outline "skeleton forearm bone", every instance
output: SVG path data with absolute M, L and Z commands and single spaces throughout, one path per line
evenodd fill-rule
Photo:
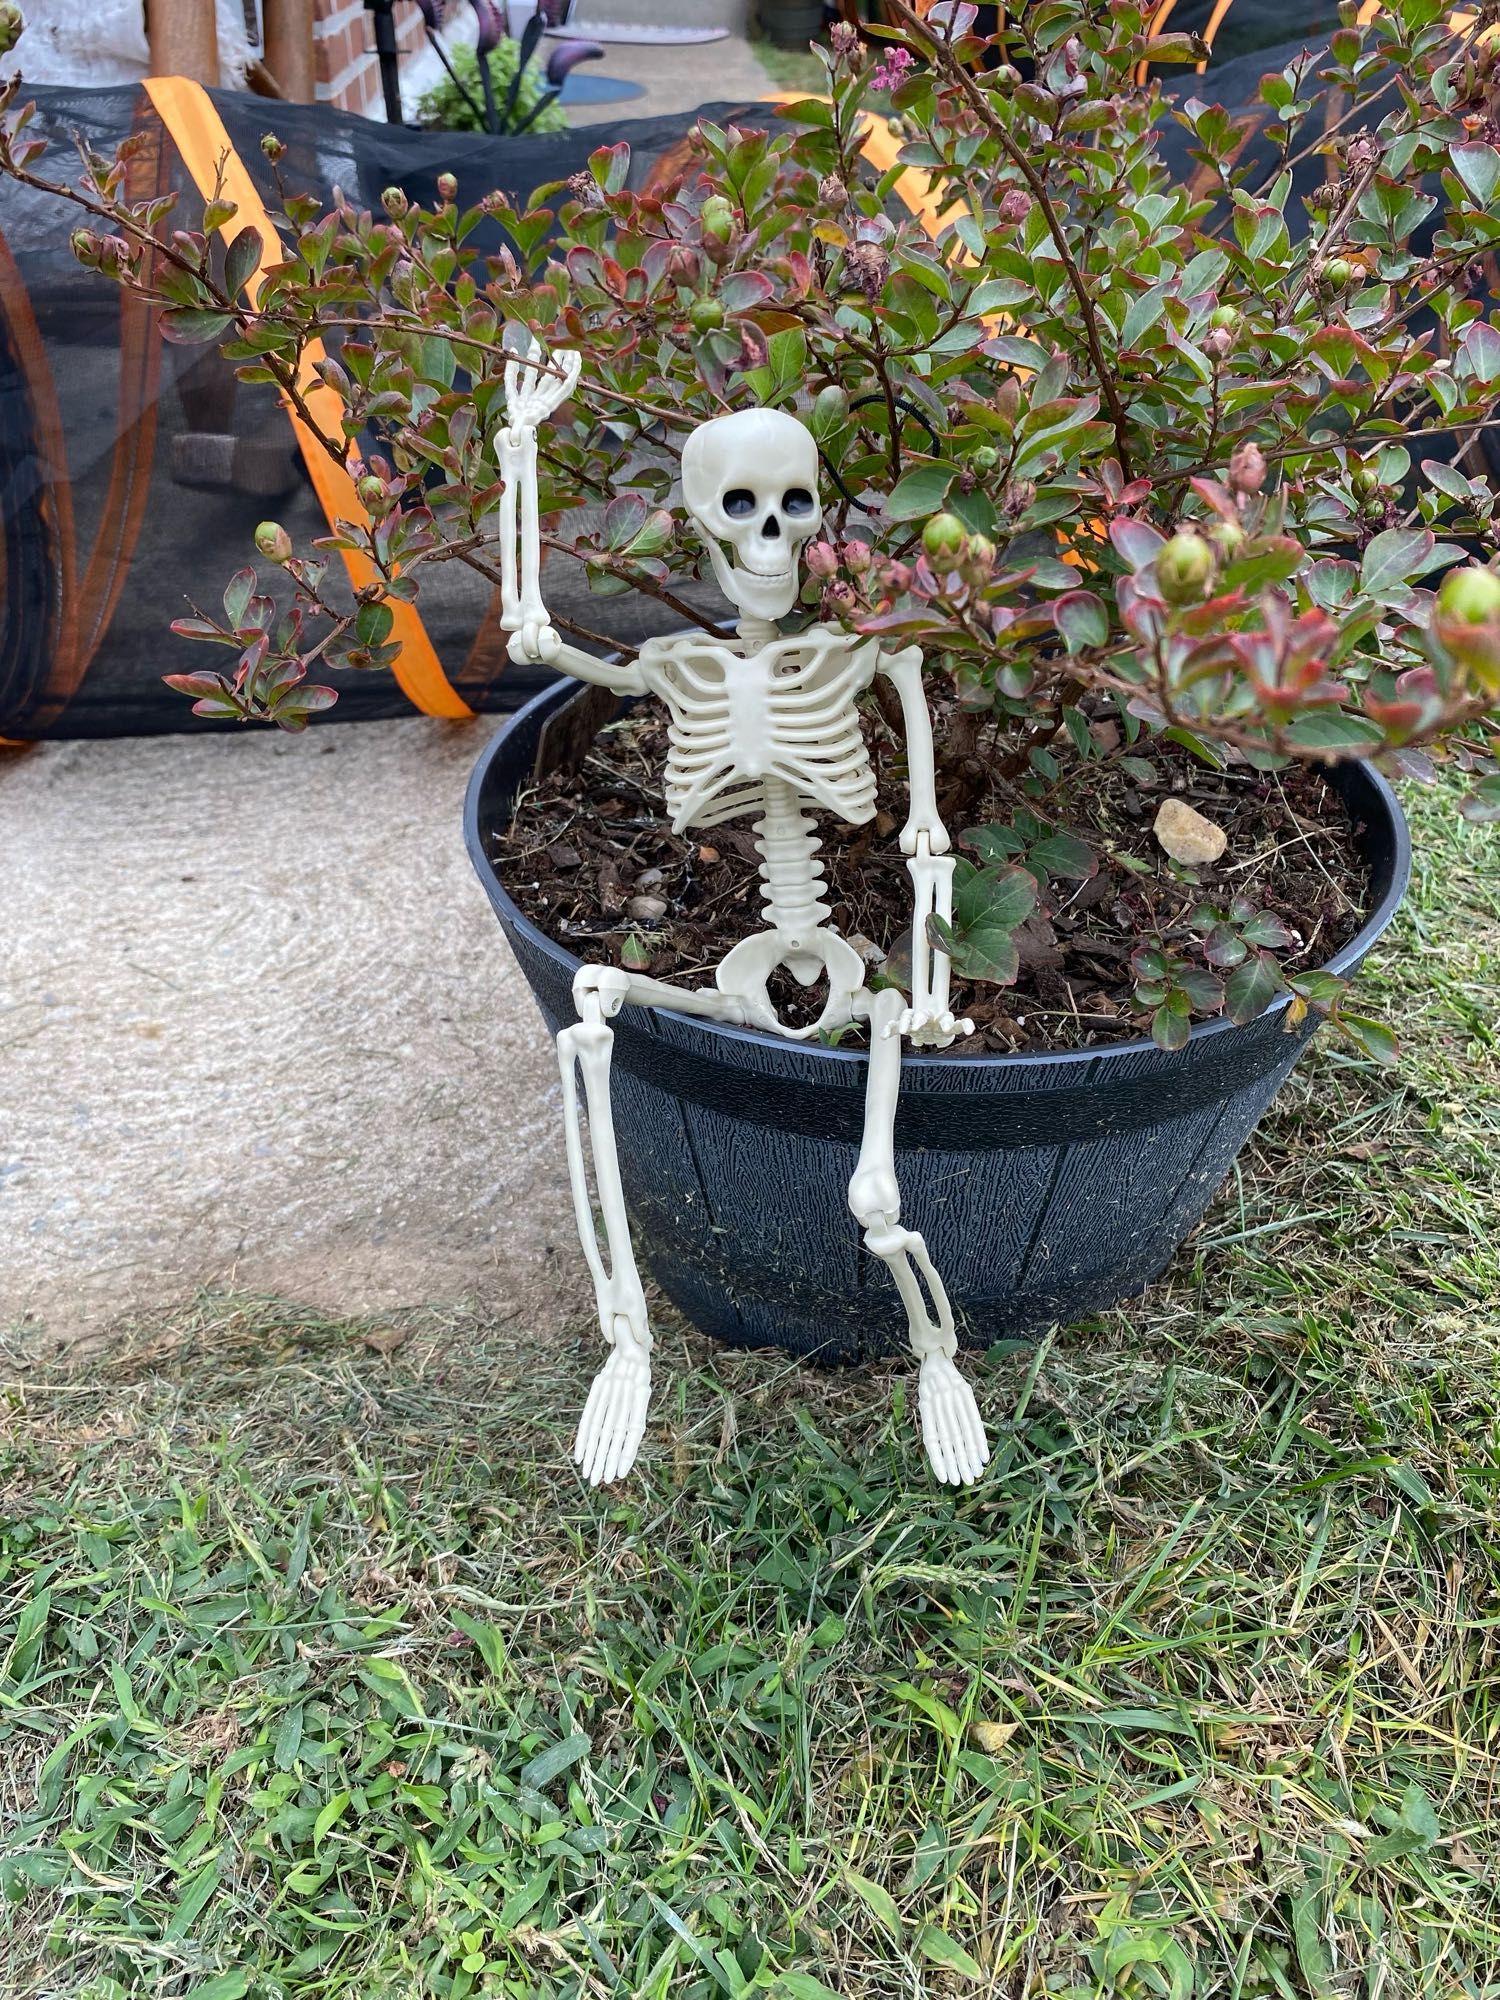
M 902 706 L 908 766 L 909 815 L 900 839 L 915 890 L 910 952 L 912 985 L 910 1009 L 882 1032 L 907 1035 L 919 1046 L 947 1047 L 959 1034 L 972 1032 L 972 1024 L 954 1019 L 949 1004 L 951 962 L 947 953 L 931 945 L 927 921 L 933 915 L 950 922 L 953 863 L 948 851 L 952 842 L 937 812 L 932 725 L 922 686 L 922 655 L 916 647 L 881 658 L 878 668 L 895 686 Z
M 495 436 L 503 487 L 500 508 L 502 627 L 510 635 L 509 652 L 514 661 L 550 665 L 577 678 L 627 694 L 643 691 L 634 662 L 606 663 L 562 640 L 551 624 L 541 591 L 540 517 L 537 468 L 537 423 L 571 394 L 578 378 L 581 356 L 561 351 L 552 358 L 561 375 L 549 374 L 541 364 L 541 348 L 532 340 L 524 356 L 507 364 L 505 374 L 508 423 Z

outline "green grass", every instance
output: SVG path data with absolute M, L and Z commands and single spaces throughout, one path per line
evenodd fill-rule
M 777 90 L 806 92 L 811 95 L 826 95 L 828 91 L 828 75 L 823 65 L 808 47 L 797 49 L 783 47 L 764 38 L 755 38 L 749 46 Z
M 1440 794 L 1413 800 L 1427 856 L 1405 923 L 1367 988 L 1402 1028 L 1408 1066 L 1393 1078 L 1329 1042 L 1294 1078 L 1169 1280 L 1138 1305 L 977 1370 L 997 1456 L 981 1486 L 954 1498 L 927 1479 L 903 1403 L 904 1370 L 837 1376 L 720 1352 L 667 1320 L 645 1470 L 609 1498 L 582 1491 L 565 1463 L 570 1424 L 598 1354 L 587 1329 L 486 1324 L 441 1313 L 334 1323 L 266 1299 L 222 1298 L 133 1334 L 91 1367 L 10 1372 L 0 1500 L 0 1992 L 7 1996 L 636 1995 L 1018 1995 L 1469 1996 L 1500 1993 L 1498 1421 L 1500 1417 L 1499 879 L 1492 846 Z

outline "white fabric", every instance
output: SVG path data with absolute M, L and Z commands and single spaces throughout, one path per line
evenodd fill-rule
M 85 7 L 76 0 L 25 0 L 26 29 L 17 48 L 0 63 L 0 73 L 9 74 L 18 68 L 31 83 L 91 87 L 133 82 L 149 72 L 149 52 L 142 0 L 93 0 Z M 254 52 L 246 36 L 243 0 L 215 0 L 222 85 L 232 88 L 241 86 Z

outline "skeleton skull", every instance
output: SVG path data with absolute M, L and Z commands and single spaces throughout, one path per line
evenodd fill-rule
M 691 432 L 682 450 L 681 469 L 684 500 L 706 543 L 720 588 L 741 613 L 765 619 L 777 619 L 789 613 L 798 595 L 801 550 L 821 525 L 817 449 L 811 434 L 797 418 L 773 409 L 750 409 L 711 419 Z

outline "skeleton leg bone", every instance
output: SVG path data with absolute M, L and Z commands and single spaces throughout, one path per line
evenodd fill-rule
M 904 1008 L 901 993 L 889 989 L 856 996 L 856 1011 L 870 1022 L 870 1052 L 862 1148 L 848 1192 L 849 1207 L 863 1229 L 865 1246 L 890 1267 L 907 1312 L 909 1339 L 919 1363 L 919 1404 L 923 1443 L 935 1475 L 946 1484 L 963 1485 L 977 1480 L 990 1453 L 973 1393 L 955 1364 L 957 1341 L 950 1302 L 920 1234 L 900 1225 L 901 1198 L 894 1165 L 894 1125 L 900 1078 L 901 1044 L 895 1029 Z
M 738 1025 L 745 1017 L 738 1001 L 715 991 L 695 992 L 632 976 L 617 967 L 582 967 L 573 988 L 578 1024 L 560 1031 L 556 1042 L 562 1078 L 568 1170 L 580 1241 L 593 1280 L 601 1330 L 612 1351 L 592 1384 L 572 1454 L 587 1480 L 596 1487 L 625 1477 L 632 1468 L 643 1437 L 651 1385 L 650 1357 L 652 1346 L 644 1294 L 633 1253 L 618 1160 L 610 1087 L 614 1032 L 608 1023 L 624 1004 L 662 1005 Z M 577 1074 L 582 1071 L 604 1239 L 602 1254 L 590 1198 L 579 1112 Z

